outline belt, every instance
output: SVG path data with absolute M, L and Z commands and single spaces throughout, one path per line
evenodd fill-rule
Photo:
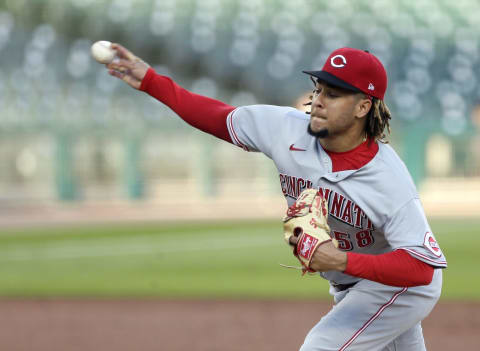
M 333 284 L 332 282 L 332 285 L 335 289 L 338 292 L 346 290 L 356 285 L 359 282 L 353 282 L 355 283 L 345 284 Z

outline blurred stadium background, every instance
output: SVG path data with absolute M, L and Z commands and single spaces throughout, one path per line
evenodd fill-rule
M 389 74 L 389 90 L 386 99 L 394 114 L 391 142 L 404 160 L 418 186 L 429 215 L 478 216 L 480 200 L 480 46 L 480 3 L 475 0 L 397 0 L 320 1 L 234 0 L 0 0 L 0 7 L 0 190 L 0 223 L 6 224 L 115 219 L 155 219 L 170 218 L 180 211 L 171 211 L 173 195 L 183 199 L 192 218 L 239 217 L 277 217 L 284 208 L 276 172 L 270 161 L 261 155 L 250 154 L 192 129 L 160 103 L 127 87 L 107 74 L 105 69 L 90 58 L 89 47 L 95 40 L 108 40 L 122 43 L 156 68 L 157 72 L 169 75 L 187 89 L 237 105 L 260 103 L 300 106 L 310 89 L 310 81 L 300 70 L 319 68 L 330 51 L 338 47 L 351 46 L 370 50 L 383 61 Z
M 167 340 L 185 343 L 171 350 L 190 350 L 193 338 L 199 350 L 214 350 L 212 342 L 224 341 L 228 350 L 245 349 L 245 340 L 264 340 L 265 345 L 251 349 L 274 350 L 293 349 L 301 343 L 303 333 L 292 339 L 291 325 L 306 331 L 319 316 L 307 303 L 299 313 L 295 300 L 328 298 L 327 281 L 280 268 L 277 263 L 297 264 L 279 236 L 285 204 L 274 165 L 264 155 L 249 153 L 192 129 L 160 103 L 113 78 L 90 57 L 90 45 L 99 39 L 121 43 L 153 66 L 160 73 L 169 75 L 185 88 L 236 105 L 260 103 L 299 106 L 306 101 L 312 84 L 300 70 L 319 68 L 331 50 L 347 45 L 372 51 L 384 62 L 390 77 L 386 101 L 393 113 L 391 143 L 405 162 L 415 180 L 432 227 L 450 263 L 444 275 L 443 301 L 424 324 L 427 342 L 437 350 L 454 350 L 461 339 L 466 349 L 478 347 L 480 282 L 477 273 L 480 215 L 480 1 L 471 0 L 0 0 L 0 348 L 7 350 L 108 350 L 155 350 Z M 253 321 L 241 304 L 232 313 L 224 299 L 256 299 L 264 317 Z M 215 300 L 207 307 L 193 307 L 196 302 L 169 305 L 169 301 L 178 299 Z M 108 298 L 163 297 L 151 306 L 151 300 L 106 303 Z M 51 300 L 38 297 L 81 297 L 83 302 Z M 270 334 L 260 335 L 270 326 L 278 344 L 272 344 Z M 232 319 L 208 320 L 216 313 Z M 149 340 L 156 344 L 149 348 L 141 343 Z M 266 301 L 280 299 L 275 308 Z M 84 297 L 103 297 L 98 303 Z M 313 315 L 304 319 L 307 310 Z

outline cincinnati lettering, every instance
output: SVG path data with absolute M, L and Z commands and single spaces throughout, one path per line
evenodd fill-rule
M 281 174 L 279 174 L 281 186 L 284 196 L 288 196 L 292 197 L 296 199 L 300 194 L 304 190 L 308 188 L 312 188 L 313 184 L 311 181 L 302 179 L 302 178 Z
M 329 215 L 344 223 L 356 228 L 372 230 L 374 229 L 373 224 L 360 207 L 355 203 L 344 195 L 327 188 L 318 187 L 318 189 L 327 202 L 329 210 Z M 284 174 L 279 174 L 282 191 L 285 197 L 298 198 L 301 192 L 307 188 L 312 188 L 314 184 L 310 181 L 305 179 Z

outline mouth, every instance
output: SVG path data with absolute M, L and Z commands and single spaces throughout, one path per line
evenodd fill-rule
M 312 115 L 310 119 L 310 123 L 309 123 L 311 130 L 315 131 L 315 132 L 325 128 L 328 123 L 327 122 L 327 118 L 324 116 L 316 115 Z

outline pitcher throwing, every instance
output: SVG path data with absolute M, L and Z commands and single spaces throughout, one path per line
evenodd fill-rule
M 112 45 L 121 59 L 107 66 L 111 75 L 121 79 L 134 88 L 145 92 L 167 105 L 190 125 L 249 151 L 262 152 L 274 162 L 278 170 L 282 190 L 289 207 L 314 209 L 315 201 L 323 201 L 326 210 L 320 219 L 328 222 L 322 228 L 328 234 L 325 240 L 319 240 L 314 229 L 308 236 L 293 232 L 286 237 L 306 271 L 316 272 L 329 281 L 335 305 L 309 332 L 300 350 L 304 351 L 337 350 L 377 350 L 416 351 L 425 350 L 421 321 L 431 312 L 441 293 L 442 269 L 448 265 L 428 223 L 414 184 L 405 165 L 385 140 L 385 131 L 389 129 L 390 113 L 383 100 L 387 85 L 387 74 L 381 62 L 369 52 L 351 48 L 343 48 L 333 51 L 320 71 L 305 71 L 314 82 L 310 115 L 291 107 L 260 105 L 235 107 L 185 90 L 167 77 L 159 75 L 143 61 L 117 43 Z

